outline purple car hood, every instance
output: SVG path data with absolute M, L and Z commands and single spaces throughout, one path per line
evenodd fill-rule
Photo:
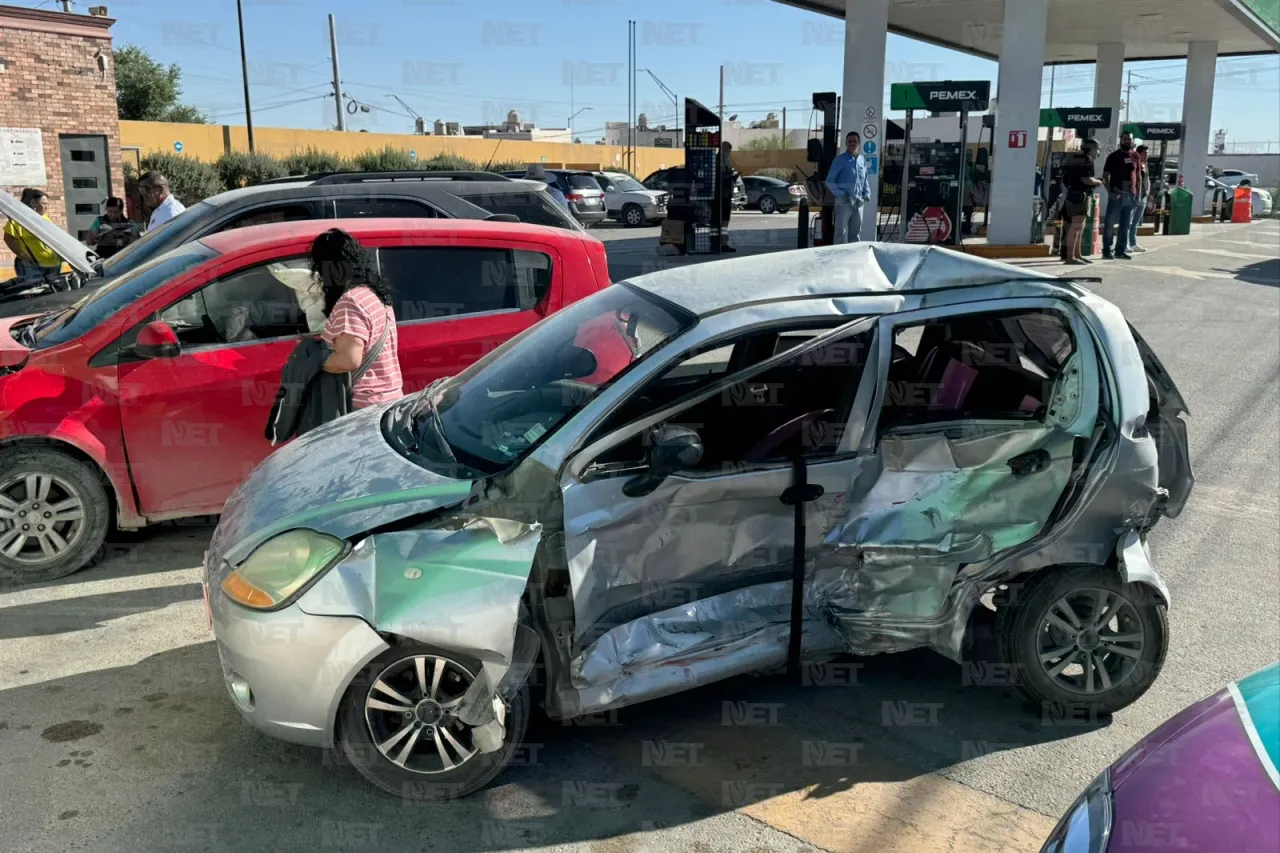
M 1280 849 L 1280 797 L 1276 766 L 1280 751 L 1280 664 L 1275 664 L 1187 708 L 1143 739 L 1111 767 L 1115 814 L 1108 853 L 1146 853 L 1151 850 L 1228 851 L 1235 853 L 1273 853 Z

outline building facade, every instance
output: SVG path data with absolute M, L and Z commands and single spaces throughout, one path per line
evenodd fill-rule
M 37 187 L 48 193 L 48 217 L 75 235 L 87 231 L 108 196 L 124 194 L 110 25 L 115 21 L 104 16 L 64 13 L 0 5 L 0 189 L 17 196 L 25 187 Z M 12 255 L 0 243 L 0 269 L 11 267 Z

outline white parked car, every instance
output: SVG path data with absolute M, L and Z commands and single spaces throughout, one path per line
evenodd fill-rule
M 1253 206 L 1252 218 L 1260 218 L 1270 216 L 1273 209 L 1273 199 L 1269 191 L 1250 186 Z M 1227 184 L 1217 178 L 1205 177 L 1205 207 L 1206 211 L 1210 209 L 1216 190 L 1224 190 L 1229 198 L 1234 198 L 1235 186 Z
M 667 206 L 670 194 L 665 191 L 649 189 L 628 174 L 617 172 L 600 171 L 593 173 L 605 195 L 607 216 L 631 227 L 662 222 L 667 216 Z
M 1215 176 L 1222 183 L 1228 186 L 1246 185 L 1255 186 L 1259 183 L 1259 179 L 1257 174 L 1235 169 L 1225 169 Z

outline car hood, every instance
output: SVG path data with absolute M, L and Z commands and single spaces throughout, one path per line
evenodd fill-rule
M 1185 709 L 1138 743 L 1112 766 L 1112 785 L 1117 826 L 1175 826 L 1184 842 L 1177 845 L 1179 849 L 1252 850 L 1279 849 L 1280 827 L 1272 818 L 1280 807 L 1275 768 L 1280 752 L 1280 664 L 1274 664 Z
M 99 258 L 95 252 L 58 226 L 41 216 L 8 193 L 0 191 L 0 213 L 17 222 L 37 237 L 75 270 L 88 277 L 95 274 L 95 264 Z
M 285 530 L 304 527 L 345 539 L 404 518 L 461 503 L 471 493 L 472 481 L 446 477 L 429 471 L 401 456 L 385 441 L 379 424 L 389 404 L 358 411 L 314 430 L 275 451 L 255 469 L 227 501 L 211 545 L 212 553 L 234 567 L 265 540 Z
M 666 191 L 645 189 L 647 190 L 634 190 L 622 192 L 623 201 L 632 201 L 644 204 L 649 204 L 656 203 L 659 198 L 669 195 Z

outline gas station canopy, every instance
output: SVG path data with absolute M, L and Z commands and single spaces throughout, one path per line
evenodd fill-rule
M 1097 45 L 1124 41 L 1126 61 L 1182 58 L 1188 55 L 1188 41 L 1217 41 L 1219 56 L 1270 53 L 1280 49 L 1280 25 L 1274 0 L 1049 0 L 1045 64 L 1094 63 Z M 888 26 L 889 32 L 994 60 L 1000 57 L 1005 0 L 895 0 L 889 5 Z M 844 19 L 846 0 L 776 0 L 789 5 Z

